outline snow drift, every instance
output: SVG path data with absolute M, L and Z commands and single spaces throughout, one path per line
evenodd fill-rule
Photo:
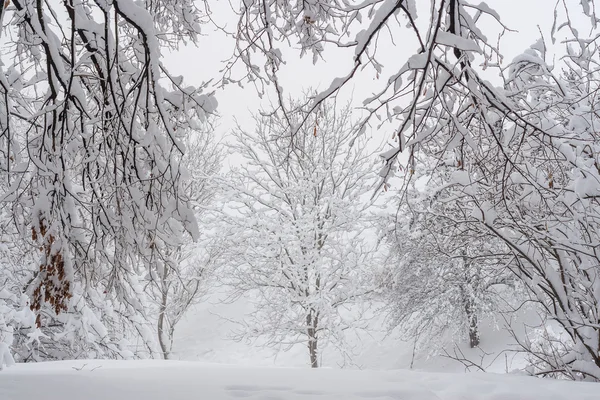
M 254 368 L 172 361 L 65 361 L 59 362 L 28 364 L 19 364 L 0 373 L 0 400 L 26 400 L 42 398 L 46 400 L 161 400 L 166 399 L 177 400 L 200 399 L 204 400 L 247 399 L 292 400 L 329 399 L 358 400 L 374 399 L 421 400 L 565 400 L 575 398 L 579 400 L 597 400 L 600 386 L 594 383 L 588 383 L 541 379 L 531 377 L 480 373 L 466 374 L 427 373 L 402 370 L 389 371 L 277 368 Z

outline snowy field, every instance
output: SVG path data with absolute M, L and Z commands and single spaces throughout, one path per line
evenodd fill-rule
M 397 370 L 393 371 L 363 371 L 355 370 L 240 367 L 176 361 L 166 362 L 162 361 L 68 361 L 21 365 L 9 368 L 0 373 L 0 399 L 5 400 L 186 400 L 190 399 L 213 400 L 237 399 L 260 400 L 307 400 L 311 399 L 376 400 L 396 399 L 401 400 L 595 400 L 600 398 L 598 384 L 536 379 L 531 377 L 477 373 L 469 374 L 451 374 Z
M 400 329 L 389 333 L 384 312 L 378 312 L 374 305 L 373 317 L 368 321 L 367 330 L 356 330 L 350 333 L 346 351 L 352 360 L 344 359 L 339 350 L 330 344 L 321 348 L 323 366 L 334 368 L 369 369 L 376 370 L 403 369 L 412 369 L 430 372 L 466 372 L 463 363 L 438 355 L 445 350 L 450 354 L 454 354 L 456 345 L 461 355 L 490 372 L 502 373 L 524 368 L 526 364 L 522 355 L 505 351 L 514 347 L 514 341 L 506 331 L 492 321 L 482 321 L 480 349 L 470 349 L 464 338 L 454 340 L 450 337 L 444 348 L 414 351 L 414 340 L 402 340 Z M 269 348 L 260 345 L 260 341 L 234 341 L 229 339 L 238 327 L 236 322 L 252 317 L 254 309 L 252 297 L 243 298 L 231 303 L 223 302 L 226 297 L 222 292 L 215 290 L 189 311 L 177 327 L 172 358 L 177 360 L 265 367 L 304 367 L 308 365 L 308 357 L 306 347 L 302 344 Z M 521 325 L 525 322 L 531 323 L 533 317 L 529 315 L 527 320 L 517 322 Z

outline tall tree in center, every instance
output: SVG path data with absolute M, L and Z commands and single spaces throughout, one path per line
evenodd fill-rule
M 319 367 L 322 344 L 331 339 L 335 345 L 343 345 L 343 331 L 357 322 L 356 316 L 346 311 L 364 295 L 373 291 L 373 279 L 369 279 L 375 256 L 373 248 L 364 238 L 367 227 L 372 165 L 373 157 L 365 151 L 365 141 L 352 142 L 356 135 L 350 116 L 350 109 L 337 110 L 329 103 L 318 114 L 308 116 L 299 111 L 288 115 L 288 119 L 278 115 L 257 117 L 255 132 L 236 131 L 237 143 L 233 149 L 247 161 L 245 165 L 233 173 L 228 183 L 231 193 L 225 219 L 229 244 L 230 282 L 237 294 L 252 292 L 257 311 L 250 320 L 245 321 L 243 335 L 264 337 L 269 345 L 305 343 L 308 350 L 311 367 Z M 312 119 L 295 135 L 294 127 L 305 117 Z

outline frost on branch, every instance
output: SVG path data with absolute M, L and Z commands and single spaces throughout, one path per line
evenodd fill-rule
M 486 38 L 487 27 L 491 22 L 503 33 L 507 32 L 499 14 L 484 3 L 477 4 L 462 0 L 425 1 L 427 24 L 416 20 L 416 2 L 403 0 L 369 0 L 361 2 L 314 1 L 314 26 L 332 26 L 333 30 L 320 29 L 310 39 L 298 29 L 303 2 L 278 2 L 256 0 L 247 2 L 239 23 L 246 32 L 241 37 L 249 50 L 263 50 L 272 65 L 283 62 L 272 57 L 285 40 L 301 44 L 302 51 L 312 48 L 320 57 L 327 58 L 326 43 L 354 49 L 354 60 L 322 94 L 314 97 L 312 111 L 367 69 L 379 78 L 373 94 L 362 102 L 367 111 L 362 126 L 372 123 L 374 115 L 382 121 L 378 128 L 393 133 L 395 144 L 385 155 L 381 186 L 397 171 L 398 154 L 405 153 L 407 161 L 400 172 L 402 192 L 410 187 L 420 163 L 433 166 L 426 173 L 436 181 L 451 184 L 443 175 L 450 166 L 467 174 L 469 183 L 452 192 L 451 201 L 465 217 L 458 222 L 484 229 L 504 244 L 515 258 L 509 266 L 547 315 L 559 325 L 568 339 L 555 348 L 549 340 L 547 346 L 535 347 L 525 341 L 521 347 L 536 358 L 535 373 L 581 379 L 600 380 L 600 256 L 598 252 L 599 223 L 600 142 L 598 134 L 598 17 L 591 1 L 568 0 L 556 3 L 550 43 L 543 38 L 514 60 L 506 62 L 498 51 L 496 38 Z M 381 60 L 395 42 L 411 37 L 415 50 L 411 53 L 389 57 L 385 66 Z M 267 69 L 265 74 L 258 68 L 253 70 L 256 78 L 277 83 L 277 69 Z M 493 83 L 484 78 L 483 71 L 493 69 L 501 76 Z M 559 58 L 550 61 L 547 47 L 554 44 Z M 558 36 L 567 40 L 558 44 Z
M 346 356 L 353 352 L 344 347 L 344 330 L 361 325 L 361 299 L 377 290 L 371 277 L 376 264 L 375 245 L 368 242 L 365 237 L 368 226 L 367 202 L 373 181 L 371 173 L 372 155 L 365 152 L 364 143 L 358 142 L 349 147 L 355 135 L 348 107 L 338 110 L 328 103 L 300 134 L 295 135 L 281 114 L 257 117 L 255 132 L 237 129 L 234 151 L 244 157 L 248 164 L 233 172 L 227 183 L 229 202 L 224 210 L 222 236 L 226 238 L 227 266 L 224 281 L 233 288 L 234 295 L 252 294 L 255 298 L 256 311 L 252 317 L 242 323 L 239 338 L 263 338 L 268 346 L 288 348 L 298 343 L 307 346 L 311 367 L 318 367 L 322 362 L 322 350 L 329 344 L 339 347 Z M 306 115 L 292 114 L 292 122 L 297 123 Z M 289 141 L 295 142 L 290 150 Z
M 58 359 L 68 357 L 114 357 L 153 356 L 158 353 L 155 334 L 148 321 L 148 299 L 140 283 L 155 256 L 153 243 L 160 241 L 176 248 L 187 234 L 197 238 L 197 223 L 182 184 L 181 159 L 185 140 L 215 109 L 217 103 L 211 94 L 184 84 L 181 78 L 172 76 L 161 63 L 161 48 L 177 46 L 183 39 L 195 41 L 204 16 L 192 0 L 115 0 L 46 2 L 13 0 L 1 11 L 4 49 L 0 59 L 0 174 L 3 208 L 10 211 L 12 228 L 2 231 L 2 241 L 16 242 L 33 254 L 16 261 L 17 274 L 9 291 L 15 296 L 26 295 L 36 323 L 22 326 L 12 345 L 18 359 Z
M 216 263 L 222 251 L 216 244 L 217 241 L 206 232 L 210 227 L 213 217 L 210 209 L 219 190 L 214 178 L 221 166 L 223 154 L 219 145 L 208 131 L 200 131 L 187 138 L 185 143 L 187 152 L 181 161 L 183 172 L 190 176 L 181 184 L 181 190 L 189 200 L 192 209 L 202 228 L 198 240 L 193 240 L 188 236 L 176 246 L 171 243 L 157 240 L 153 244 L 154 257 L 149 260 L 152 264 L 148 266 L 150 273 L 146 275 L 144 287 L 152 302 L 152 314 L 157 315 L 156 322 L 158 342 L 164 359 L 170 358 L 173 345 L 176 326 L 190 308 L 197 303 L 208 290 L 210 283 L 214 283 L 214 275 Z M 183 227 L 179 225 L 179 235 L 183 234 Z M 206 129 L 211 127 L 207 124 Z
M 507 266 L 515 259 L 509 248 L 480 224 L 481 216 L 493 222 L 493 212 L 488 206 L 481 211 L 471 203 L 463 203 L 461 193 L 472 184 L 468 172 L 456 167 L 456 161 L 452 158 L 437 167 L 440 173 L 433 176 L 429 175 L 436 160 L 426 158 L 417 162 L 414 183 L 402 193 L 396 195 L 397 204 L 393 213 L 382 218 L 382 235 L 389 248 L 388 269 L 383 277 L 390 318 L 390 328 L 398 328 L 402 335 L 415 343 L 415 349 L 427 349 L 428 353 L 435 354 L 462 343 L 468 343 L 471 348 L 478 347 L 482 343 L 485 349 L 490 343 L 487 337 L 481 335 L 481 324 L 488 325 L 501 315 L 507 315 L 522 305 L 523 295 L 517 288 L 519 283 Z M 472 207 L 480 213 L 475 217 L 468 210 Z

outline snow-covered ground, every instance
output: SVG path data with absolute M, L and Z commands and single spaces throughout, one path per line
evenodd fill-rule
M 578 383 L 521 376 L 516 374 L 465 373 L 461 363 L 442 357 L 429 357 L 424 352 L 412 355 L 412 343 L 403 342 L 396 335 L 385 335 L 380 318 L 373 320 L 371 334 L 357 334 L 354 342 L 355 364 L 343 366 L 367 369 L 338 369 L 341 359 L 335 350 L 327 350 L 323 356 L 324 365 L 335 368 L 307 369 L 307 356 L 302 346 L 297 346 L 288 351 L 277 351 L 227 340 L 227 336 L 236 326 L 235 321 L 252 312 L 251 302 L 247 299 L 229 304 L 219 303 L 219 296 L 214 296 L 192 310 L 179 328 L 174 358 L 196 361 L 106 361 L 100 360 L 21 364 L 0 371 L 0 400 L 208 400 L 242 399 L 255 400 L 372 400 L 572 400 L 600 400 L 600 385 L 593 383 Z M 496 356 L 497 350 L 507 347 L 507 337 L 487 326 L 482 333 L 482 345 L 490 354 L 483 364 L 495 359 L 489 370 L 500 372 L 513 369 L 520 361 Z M 477 360 L 482 351 L 463 348 L 466 356 Z
M 245 367 L 174 361 L 68 361 L 60 362 L 18 365 L 0 372 L 0 400 L 192 400 L 223 400 L 227 399 L 270 400 L 333 400 L 379 400 L 391 399 L 406 400 L 595 400 L 600 398 L 598 384 L 547 380 L 521 376 L 478 373 L 460 374 L 417 372 L 402 370 L 384 371 L 324 369 L 314 370 L 309 369 Z
M 251 298 L 244 298 L 232 303 L 223 302 L 226 296 L 222 293 L 215 292 L 189 311 L 176 329 L 174 350 L 171 358 L 179 360 L 252 366 L 303 367 L 308 366 L 308 354 L 305 346 L 300 344 L 292 347 L 270 348 L 261 347 L 259 342 L 242 341 L 238 342 L 230 340 L 231 333 L 239 328 L 235 322 L 252 317 L 253 307 Z M 402 340 L 401 332 L 388 332 L 383 312 L 374 311 L 375 316 L 368 322 L 368 330 L 351 332 L 347 351 L 353 360 L 344 359 L 339 351 L 332 346 L 322 346 L 322 355 L 321 364 L 326 367 L 382 370 L 391 369 L 410 369 L 434 372 L 465 372 L 465 366 L 459 362 L 440 355 L 444 349 L 427 348 L 414 352 L 414 341 Z M 501 373 L 525 367 L 523 356 L 505 351 L 513 348 L 514 342 L 506 330 L 498 329 L 497 324 L 491 321 L 483 321 L 481 325 L 481 344 L 479 349 L 469 349 L 466 340 L 446 344 L 445 349 L 450 355 L 457 353 L 489 371 Z M 433 342 L 440 341 L 440 338 L 433 338 Z

